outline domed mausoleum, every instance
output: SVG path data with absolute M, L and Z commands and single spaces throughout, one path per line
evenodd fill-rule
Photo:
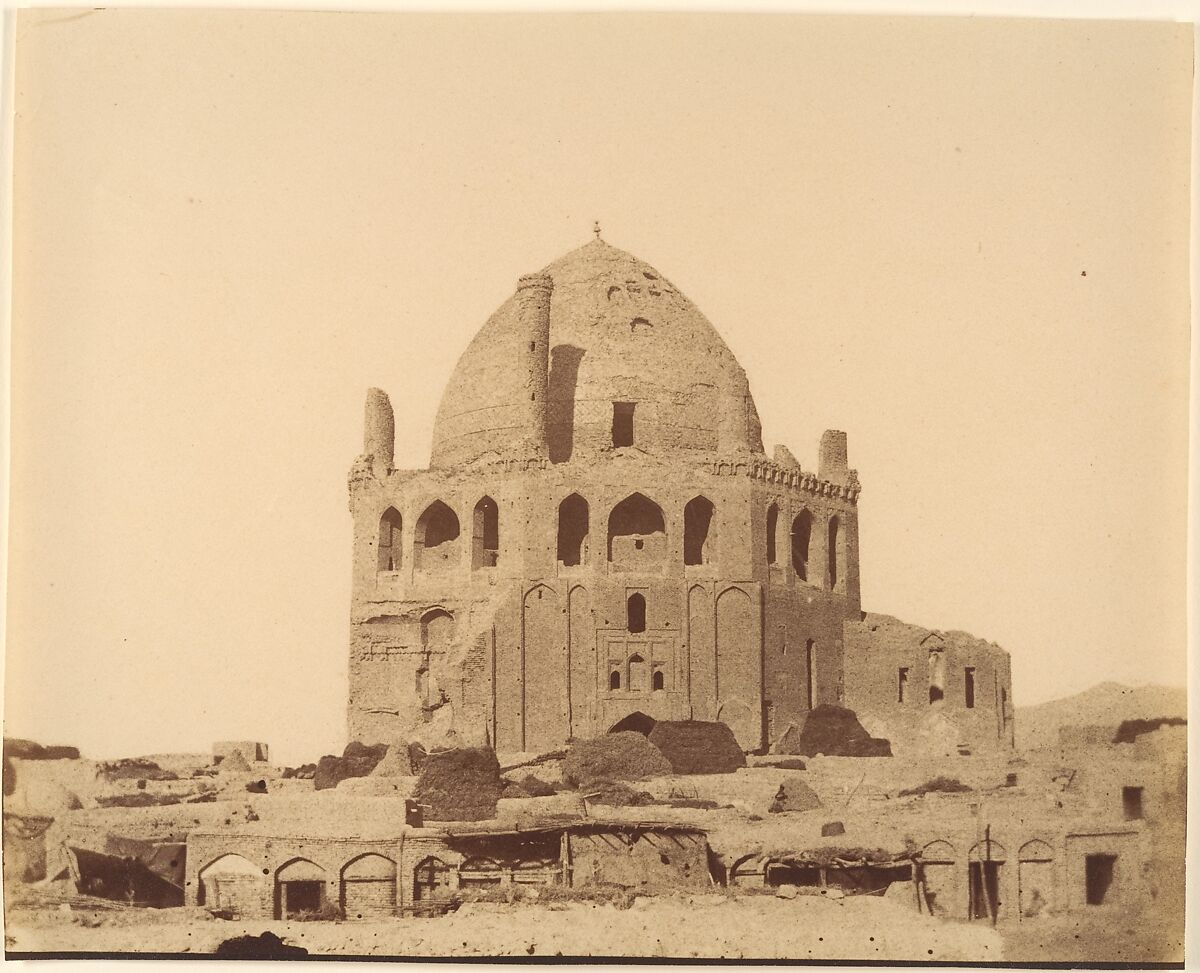
M 1000 649 L 956 632 L 954 638 L 861 613 L 858 576 L 858 477 L 847 465 L 847 436 L 831 429 L 822 436 L 816 470 L 804 469 L 784 446 L 767 457 L 746 374 L 706 317 L 652 266 L 597 239 L 522 280 L 465 350 L 441 397 L 429 470 L 393 469 L 394 414 L 383 391 L 368 392 L 364 449 L 349 475 L 355 535 L 349 709 L 350 739 L 387 742 L 416 735 L 492 743 L 498 751 L 542 750 L 643 719 L 725 721 L 746 751 L 768 746 L 820 702 L 856 706 L 894 736 L 921 732 L 933 707 L 971 745 L 1012 743 L 1008 656 Z

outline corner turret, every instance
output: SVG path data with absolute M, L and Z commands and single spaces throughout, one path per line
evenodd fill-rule
M 383 477 L 393 468 L 394 456 L 394 438 L 395 426 L 393 409 L 386 393 L 379 389 L 373 388 L 368 390 L 365 405 L 363 454 L 369 458 L 371 467 L 376 476 Z
M 823 433 L 820 443 L 818 470 L 819 479 L 846 486 L 849 480 L 848 457 L 848 441 L 846 432 L 835 430 L 827 430 Z

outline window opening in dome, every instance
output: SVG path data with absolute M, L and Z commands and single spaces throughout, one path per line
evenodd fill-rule
M 393 507 L 389 507 L 382 516 L 380 521 L 378 551 L 378 571 L 394 571 L 399 569 L 401 564 L 401 534 L 402 522 L 400 513 Z
M 634 442 L 634 417 L 635 403 L 623 402 L 613 402 L 612 443 L 614 447 L 623 447 L 632 446 Z
M 767 558 L 768 564 L 777 564 L 776 536 L 778 527 L 778 506 L 772 503 L 767 510 L 766 536 Z
M 975 667 L 965 667 L 964 674 L 965 708 L 975 708 Z
M 491 497 L 485 496 L 476 505 L 473 516 L 472 547 L 472 570 L 494 567 L 498 564 L 499 552 L 499 539 L 498 506 Z
M 791 540 L 792 550 L 792 562 L 795 573 L 800 580 L 808 580 L 808 568 L 812 521 L 812 514 L 807 510 L 803 510 L 793 521 Z
M 572 494 L 559 505 L 558 515 L 557 560 L 565 567 L 577 566 L 583 563 L 586 558 L 587 539 L 589 531 L 589 508 L 587 502 L 577 494 Z
M 909 667 L 901 667 L 898 669 L 897 692 L 897 703 L 905 703 L 905 693 L 908 679 Z
M 651 333 L 653 329 L 652 324 L 644 317 L 639 317 L 631 320 L 631 333 L 635 335 L 646 335 Z
M 627 598 L 627 628 L 630 633 L 643 633 L 646 629 L 646 602 L 643 595 L 635 592 Z
M 714 521 L 715 507 L 706 497 L 698 496 L 689 501 L 684 510 L 684 563 L 689 566 L 708 564 L 712 562 L 712 556 L 716 538 L 716 525 Z

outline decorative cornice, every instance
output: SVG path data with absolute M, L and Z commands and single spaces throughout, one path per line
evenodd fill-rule
M 748 454 L 740 457 L 709 459 L 700 464 L 704 471 L 716 476 L 743 476 L 815 496 L 844 500 L 855 505 L 861 492 L 857 471 L 849 469 L 846 483 L 842 484 L 820 479 L 814 474 L 793 466 L 778 464 L 766 458 Z M 458 470 L 440 470 L 435 472 L 459 472 L 469 468 L 472 473 L 496 473 L 509 474 L 548 470 L 552 465 L 548 457 L 532 454 L 506 456 L 473 463 Z M 351 486 L 377 478 L 371 466 L 370 457 L 360 457 L 351 468 L 350 479 Z M 389 472 L 389 476 L 399 472 L 432 472 L 436 471 L 402 471 L 394 470 Z
M 765 482 L 778 485 L 815 496 L 822 496 L 845 500 L 852 504 L 856 503 L 861 490 L 856 470 L 849 470 L 846 484 L 838 484 L 831 481 L 819 479 L 815 474 L 804 471 L 796 467 L 781 465 L 765 458 L 746 457 L 742 458 L 710 460 L 707 465 L 709 471 L 718 476 L 745 476 Z

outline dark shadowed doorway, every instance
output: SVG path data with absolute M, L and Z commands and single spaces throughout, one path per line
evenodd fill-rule
M 635 711 L 613 725 L 608 732 L 612 733 L 626 731 L 633 731 L 648 736 L 656 724 L 656 720 L 639 711 Z

